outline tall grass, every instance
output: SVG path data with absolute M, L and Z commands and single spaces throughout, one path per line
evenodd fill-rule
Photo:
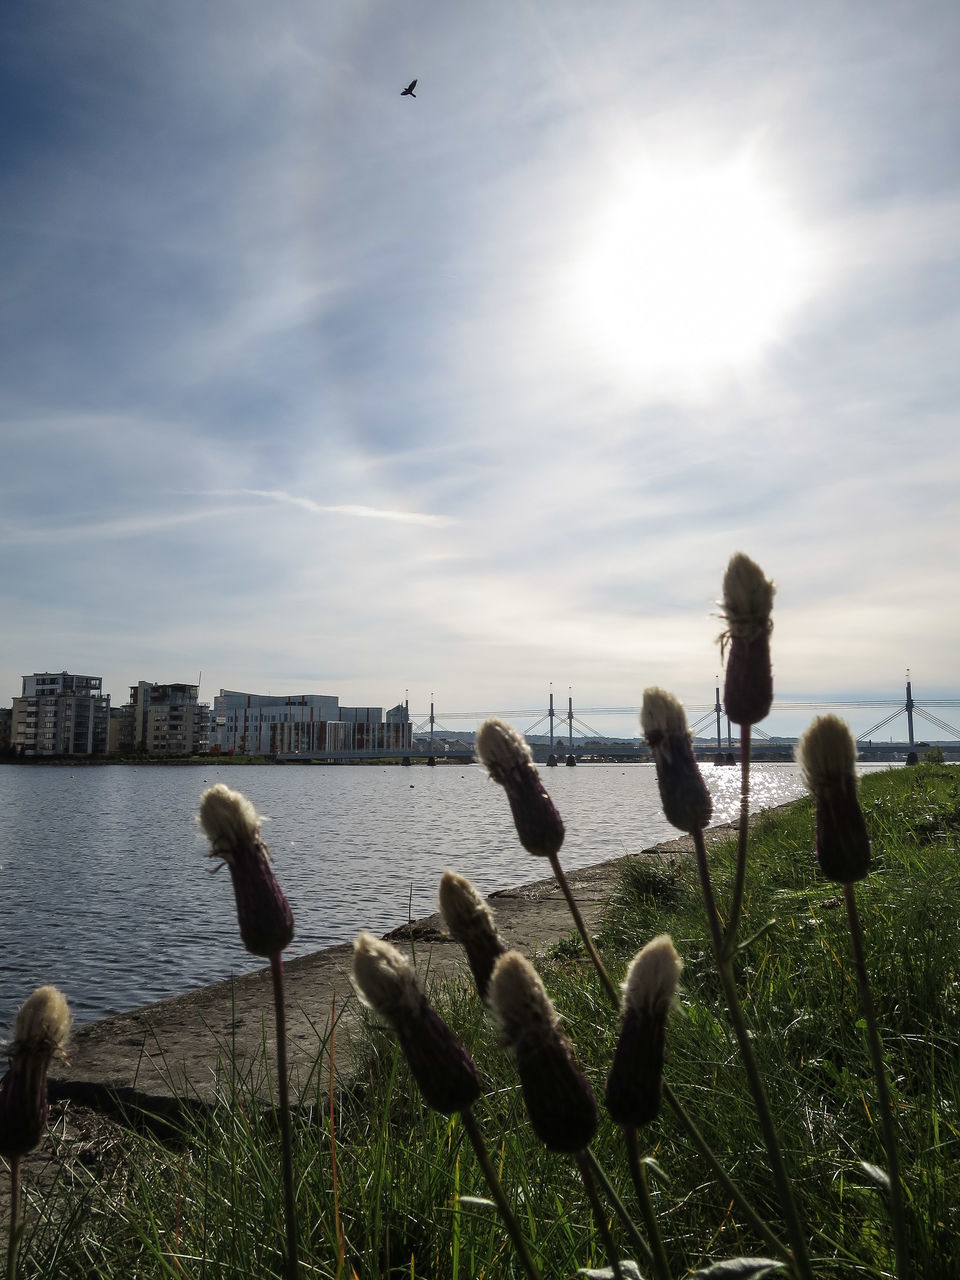
M 740 936 L 760 935 L 736 959 L 736 977 L 753 1034 L 818 1277 L 883 1277 L 893 1272 L 889 1217 L 868 1166 L 884 1164 L 867 1049 L 839 889 L 820 878 L 813 858 L 813 806 L 804 801 L 760 818 L 753 830 Z M 860 796 L 873 842 L 875 869 L 857 888 L 869 965 L 890 1079 L 907 1202 L 911 1262 L 918 1280 L 960 1276 L 960 874 L 960 769 L 927 765 L 866 776 Z M 335 1054 L 320 1037 L 313 1091 L 293 1115 L 302 1275 L 329 1278 L 382 1276 L 469 1280 L 521 1274 L 460 1121 L 425 1109 L 393 1039 L 372 1025 L 364 1059 L 355 1074 L 339 1079 Z M 20 1274 L 25 1277 L 281 1277 L 286 1246 L 276 1113 L 263 1107 L 262 1077 L 272 1069 L 267 1056 L 236 1071 L 227 1061 L 215 1106 L 185 1110 L 180 1130 L 164 1142 L 145 1133 L 130 1136 L 131 1156 L 117 1179 L 91 1180 L 81 1195 L 54 1197 L 55 1218 L 39 1213 L 22 1244 Z M 722 1000 L 694 866 L 686 859 L 628 861 L 597 940 L 605 965 L 618 980 L 639 943 L 668 931 L 685 961 L 680 1016 L 670 1020 L 667 1080 L 740 1186 L 775 1229 L 781 1230 L 778 1198 Z M 432 989 L 435 1002 L 484 1072 L 485 1092 L 475 1111 L 503 1184 L 545 1275 L 568 1277 L 608 1261 L 573 1163 L 544 1149 L 531 1134 L 514 1072 L 466 979 Z M 675 1277 L 732 1254 L 768 1253 L 691 1145 L 675 1115 L 667 1108 L 641 1138 L 652 1159 L 651 1194 Z M 617 1036 L 603 989 L 575 937 L 538 966 L 583 1066 L 599 1094 Z M 620 1133 L 604 1116 L 593 1150 L 622 1195 L 630 1182 Z M 727 901 L 735 874 L 734 845 L 709 854 L 718 900 Z M 632 1251 L 611 1213 L 611 1228 L 624 1256 Z

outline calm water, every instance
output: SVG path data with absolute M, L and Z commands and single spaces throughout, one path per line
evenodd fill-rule
M 505 795 L 477 765 L 406 769 L 394 767 L 238 767 L 211 764 L 203 767 L 0 767 L 0 1036 L 5 1038 L 17 1007 L 35 986 L 50 982 L 62 987 L 81 1023 L 260 967 L 239 943 L 229 873 L 208 874 L 207 845 L 193 819 L 203 787 L 220 780 L 245 792 L 269 821 L 264 833 L 296 918 L 296 938 L 288 954 L 299 955 L 351 938 L 363 926 L 378 934 L 434 910 L 438 877 L 449 866 L 470 877 L 484 893 L 542 877 L 547 866 L 522 852 L 514 834 Z M 585 765 L 543 771 L 568 830 L 562 857 L 569 869 L 634 851 L 676 834 L 662 819 L 652 765 Z M 755 807 L 775 805 L 804 792 L 796 765 L 765 765 L 754 772 Z M 715 821 L 730 819 L 737 811 L 739 770 L 704 766 L 715 800 Z

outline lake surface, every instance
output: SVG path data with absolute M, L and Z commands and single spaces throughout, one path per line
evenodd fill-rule
M 221 781 L 245 793 L 269 820 L 264 828 L 277 875 L 295 911 L 296 937 L 287 955 L 301 955 L 351 938 L 363 927 L 377 934 L 435 910 L 438 880 L 447 866 L 469 877 L 484 894 L 549 875 L 548 864 L 525 853 L 517 842 L 505 794 L 478 765 L 446 765 L 435 768 L 233 766 L 212 762 L 203 766 L 1 766 L 0 780 L 0 1038 L 6 1039 L 18 1006 L 36 986 L 52 982 L 66 993 L 79 1024 L 263 966 L 240 944 L 229 873 L 209 874 L 208 845 L 194 821 L 203 788 Z M 630 764 L 544 769 L 542 774 L 567 827 L 561 862 L 570 869 L 636 851 L 677 834 L 662 817 L 653 765 Z M 754 807 L 770 807 L 805 793 L 797 765 L 758 765 L 752 774 Z M 715 800 L 714 821 L 730 820 L 738 810 L 739 769 L 706 765 L 703 771 Z

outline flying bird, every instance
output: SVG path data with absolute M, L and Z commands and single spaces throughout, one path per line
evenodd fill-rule
M 407 87 L 402 90 L 401 96 L 411 96 L 415 98 L 416 96 L 414 91 L 418 82 L 418 78 L 414 78 Z

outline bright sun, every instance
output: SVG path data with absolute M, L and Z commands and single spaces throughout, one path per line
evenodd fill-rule
M 683 381 L 689 390 L 758 360 L 766 349 L 783 335 L 786 319 L 812 291 L 814 259 L 811 242 L 747 158 L 719 169 L 681 168 L 671 164 L 643 167 L 611 195 L 590 227 L 586 249 L 573 265 L 570 300 L 580 345 L 630 379 L 653 384 Z

